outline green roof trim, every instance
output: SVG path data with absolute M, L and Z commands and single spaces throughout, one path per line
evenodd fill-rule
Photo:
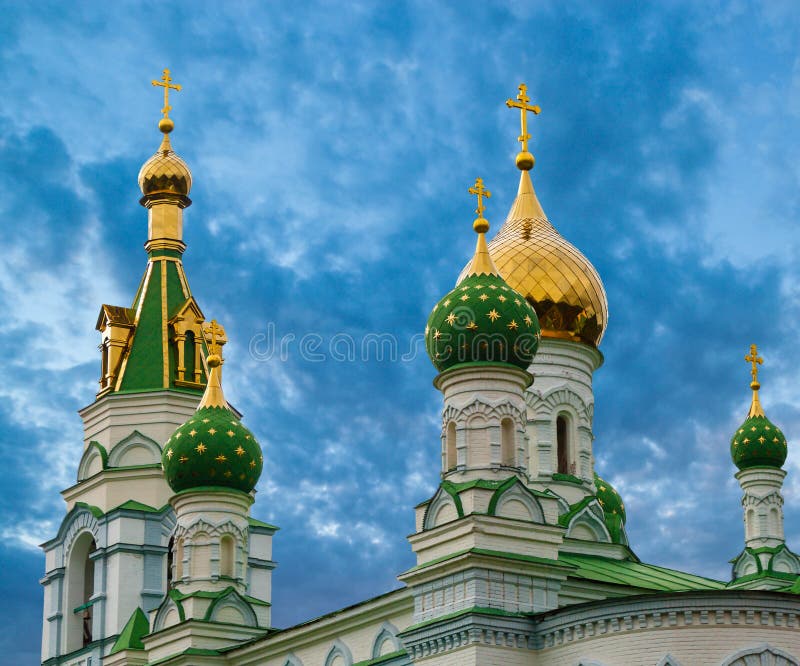
M 591 496 L 587 496 L 578 502 L 570 506 L 569 510 L 558 517 L 558 524 L 563 527 L 568 527 L 569 524 L 574 516 L 576 515 L 597 498 Z
M 105 515 L 103 511 L 99 508 L 93 505 L 88 504 L 84 502 L 76 502 L 74 507 L 79 507 L 87 510 L 96 518 L 100 518 Z
M 725 588 L 726 584 L 720 581 L 663 567 L 627 560 L 615 560 L 601 556 L 566 553 L 561 553 L 558 561 L 572 566 L 576 569 L 570 576 L 576 578 L 655 591 L 672 592 L 702 590 L 720 590 Z
M 251 517 L 248 517 L 248 522 L 249 526 L 254 527 L 259 527 L 266 528 L 277 531 L 281 529 L 279 527 Z
M 89 442 L 87 449 L 95 448 L 99 453 L 101 457 L 102 463 L 102 469 L 105 470 L 108 464 L 108 453 L 104 446 L 98 442 L 93 440 Z
M 354 663 L 353 666 L 376 666 L 393 660 L 402 657 L 408 656 L 408 653 L 404 650 L 399 650 L 374 658 Z
M 464 517 L 463 505 L 459 496 L 459 491 L 456 484 L 445 480 L 440 483 L 440 488 L 449 494 L 452 498 L 456 506 L 458 517 L 460 518 Z
M 159 513 L 164 509 L 159 509 L 134 500 L 127 500 L 126 502 L 114 508 L 109 512 L 122 509 L 150 513 Z
M 583 486 L 585 482 L 581 478 L 571 474 L 553 473 L 552 476 L 552 480 L 567 483 L 575 485 Z
M 126 650 L 144 650 L 142 638 L 149 633 L 149 622 L 145 614 L 141 608 L 137 607 L 123 628 L 120 634 L 111 649 L 110 654 L 114 654 Z
M 222 654 L 220 651 L 211 649 L 189 647 L 178 653 L 165 657 L 154 662 L 150 662 L 149 666 L 155 666 L 168 663 L 171 661 L 183 656 L 219 656 Z

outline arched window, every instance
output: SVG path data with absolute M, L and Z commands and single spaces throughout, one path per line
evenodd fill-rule
M 190 557 L 191 567 L 191 577 L 194 579 L 208 579 L 211 574 L 210 560 L 211 550 L 211 546 L 208 535 L 203 532 L 199 532 L 192 537 Z
M 747 540 L 754 538 L 755 534 L 755 522 L 756 516 L 754 508 L 749 508 L 746 513 L 745 528 L 745 536 Z
M 184 540 L 181 536 L 177 541 L 175 556 L 175 580 L 180 581 L 183 577 L 184 544 Z
M 516 466 L 514 427 L 513 421 L 509 418 L 504 418 L 501 422 L 501 464 L 504 466 Z
M 166 573 L 167 583 L 166 589 L 169 590 L 173 579 L 174 555 L 174 537 L 171 537 L 168 544 L 167 561 L 167 569 Z
M 455 422 L 452 421 L 448 423 L 446 431 L 446 471 L 447 471 L 457 468 L 456 428 Z
M 557 458 L 557 472 L 563 474 L 570 474 L 569 455 L 569 424 L 566 415 L 558 415 L 556 422 Z
M 185 380 L 191 382 L 195 381 L 194 373 L 195 371 L 195 337 L 193 331 L 187 331 L 185 335 L 184 348 L 184 356 Z
M 71 549 L 67 566 L 66 576 L 67 580 L 66 637 L 66 645 L 68 653 L 81 648 L 92 642 L 92 597 L 94 593 L 94 561 L 90 556 L 96 549 L 96 545 L 91 533 L 86 532 L 76 539 Z
M 234 540 L 232 536 L 228 534 L 221 536 L 220 543 L 220 576 L 234 577 Z

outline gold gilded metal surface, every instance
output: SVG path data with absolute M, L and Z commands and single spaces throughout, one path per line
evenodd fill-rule
M 600 278 L 593 266 L 581 252 L 559 234 L 547 218 L 536 196 L 528 171 L 522 170 L 517 196 L 502 227 L 488 245 L 488 251 L 496 269 L 510 287 L 521 293 L 537 312 L 544 337 L 574 340 L 597 346 L 602 338 L 608 319 L 607 298 Z M 471 265 L 460 274 L 459 282 L 470 273 Z
M 161 81 L 154 80 L 151 82 L 153 86 L 163 87 L 164 93 L 164 106 L 161 111 L 164 119 L 168 118 L 169 111 L 173 109 L 169 104 L 169 91 L 170 89 L 178 91 L 182 90 L 182 86 L 178 84 L 173 84 L 170 75 L 170 69 L 164 69 L 162 73 Z
M 527 94 L 527 84 L 521 83 L 518 88 L 519 92 L 515 101 L 509 98 L 506 102 L 507 107 L 520 109 L 521 117 L 521 133 L 517 140 L 521 143 L 521 152 L 517 155 L 516 162 L 517 166 L 522 170 L 528 170 L 532 169 L 535 162 L 533 155 L 529 152 L 528 145 L 528 141 L 531 137 L 527 130 L 527 113 L 532 112 L 535 116 L 541 112 L 541 108 L 537 105 L 529 105 L 530 99 Z
M 209 354 L 206 360 L 209 370 L 208 382 L 203 396 L 197 410 L 207 407 L 222 407 L 227 408 L 227 402 L 222 391 L 221 380 L 221 367 L 224 362 L 221 355 L 222 344 L 226 341 L 225 333 L 223 327 L 218 324 L 216 320 L 212 320 L 203 330 L 204 336 L 208 345 Z
M 163 87 L 164 91 L 164 105 L 161 111 L 163 116 L 158 126 L 163 135 L 162 141 L 158 151 L 142 166 L 137 180 L 144 197 L 155 194 L 178 195 L 183 198 L 177 202 L 181 209 L 191 204 L 188 197 L 192 184 L 191 172 L 186 164 L 172 149 L 169 134 L 174 128 L 174 123 L 167 115 L 172 108 L 169 104 L 169 90 L 181 91 L 182 86 L 172 83 L 169 69 L 164 69 L 161 81 L 153 80 L 151 85 Z M 143 200 L 142 204 L 147 205 L 148 201 Z
M 745 356 L 744 360 L 751 364 L 751 382 L 750 387 L 753 392 L 750 410 L 748 414 L 748 419 L 755 416 L 766 417 L 759 399 L 759 394 L 760 384 L 758 380 L 758 365 L 763 364 L 763 358 L 757 355 L 757 345 L 751 343 L 750 350 L 750 354 Z
M 459 279 L 459 284 L 464 277 L 474 275 L 499 275 L 490 255 L 487 245 L 485 235 L 490 227 L 489 222 L 482 216 L 486 208 L 483 202 L 483 197 L 490 198 L 491 194 L 484 186 L 482 179 L 478 177 L 473 186 L 469 188 L 468 192 L 476 196 L 478 201 L 476 212 L 478 216 L 473 223 L 473 227 L 478 235 L 475 254 L 469 265 Z

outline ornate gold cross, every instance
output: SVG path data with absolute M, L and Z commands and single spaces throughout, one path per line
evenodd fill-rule
M 750 349 L 750 354 L 745 356 L 745 361 L 751 363 L 751 374 L 752 380 L 751 387 L 754 388 L 759 385 L 758 380 L 758 365 L 763 364 L 763 358 L 757 355 L 757 347 L 755 344 L 751 344 Z
M 219 325 L 214 318 L 204 329 L 209 348 L 209 353 L 219 355 L 221 350 L 221 346 L 219 342 L 220 339 L 224 340 L 225 335 L 223 327 Z
M 531 112 L 538 116 L 541 110 L 538 105 L 529 105 L 530 99 L 527 95 L 527 87 L 524 83 L 519 85 L 519 93 L 516 100 L 509 99 L 505 102 L 508 108 L 517 108 L 521 110 L 521 134 L 518 138 L 522 145 L 522 152 L 528 152 L 528 148 L 527 141 L 531 138 L 527 131 L 527 112 Z
M 169 90 L 172 89 L 177 91 L 181 91 L 181 85 L 172 83 L 169 69 L 164 69 L 162 74 L 161 81 L 154 80 L 150 83 L 154 86 L 164 87 L 164 106 L 161 111 L 164 118 L 168 118 L 168 113 L 173 108 L 169 105 L 168 100 Z
M 483 218 L 483 213 L 486 207 L 483 203 L 483 197 L 490 198 L 492 193 L 484 187 L 482 178 L 477 177 L 474 186 L 470 187 L 468 191 L 471 195 L 476 195 L 478 203 L 477 205 L 476 212 L 479 218 Z

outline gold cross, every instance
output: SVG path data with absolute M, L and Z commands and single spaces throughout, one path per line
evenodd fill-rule
M 757 347 L 755 344 L 751 344 L 750 349 L 750 354 L 745 357 L 745 361 L 751 363 L 751 372 L 752 380 L 751 387 L 758 386 L 758 365 L 763 364 L 763 358 L 757 355 Z
M 527 141 L 531 138 L 527 131 L 527 112 L 531 112 L 538 116 L 541 110 L 538 105 L 529 106 L 530 99 L 527 95 L 527 87 L 524 83 L 519 85 L 519 93 L 515 101 L 509 98 L 506 102 L 507 107 L 512 108 L 517 108 L 521 110 L 521 134 L 518 138 L 522 145 L 522 152 L 528 152 L 528 148 Z
M 225 335 L 223 327 L 218 324 L 216 320 L 212 320 L 208 326 L 204 328 L 204 332 L 209 345 L 209 353 L 218 355 L 220 354 L 221 346 L 218 339 L 224 339 Z
M 168 118 L 168 113 L 173 108 L 169 105 L 168 100 L 169 90 L 172 89 L 177 91 L 181 91 L 181 85 L 172 83 L 169 69 L 164 69 L 162 74 L 161 81 L 154 80 L 151 82 L 153 86 L 159 86 L 164 88 L 164 106 L 161 111 L 164 118 Z
M 483 213 L 486 207 L 483 203 L 483 197 L 490 198 L 492 193 L 484 187 L 482 178 L 477 177 L 474 186 L 469 188 L 468 192 L 471 194 L 476 195 L 478 203 L 477 205 L 476 212 L 479 218 L 483 218 Z

